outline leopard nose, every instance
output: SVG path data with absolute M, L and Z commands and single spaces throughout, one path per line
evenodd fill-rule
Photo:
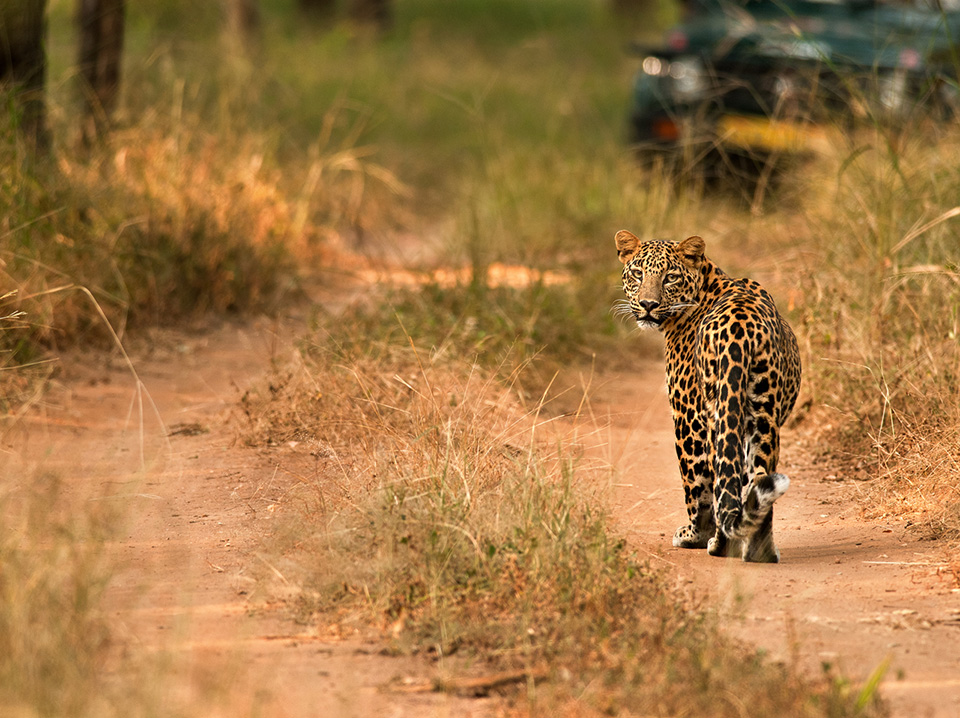
M 657 300 L 640 300 L 638 303 L 640 307 L 644 309 L 648 313 L 652 312 L 656 308 L 661 304 Z

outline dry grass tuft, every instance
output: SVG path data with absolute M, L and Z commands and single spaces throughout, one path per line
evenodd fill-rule
M 68 140 L 56 145 L 48 162 L 27 163 L 18 139 L 9 127 L 0 128 L 0 293 L 18 289 L 19 309 L 27 313 L 30 327 L 19 339 L 39 347 L 59 346 L 96 337 L 99 321 L 84 300 L 60 289 L 79 285 L 91 291 L 122 336 L 124 327 L 187 321 L 207 313 L 270 311 L 297 296 L 300 270 L 318 259 L 327 244 L 358 223 L 369 194 L 392 198 L 407 191 L 391 173 L 371 160 L 369 148 L 345 146 L 321 131 L 295 164 L 284 166 L 278 148 L 277 131 L 237 130 L 209 119 L 201 99 L 190 98 L 182 81 L 175 82 L 169 110 L 151 108 L 92 148 L 74 147 Z M 335 124 L 341 108 L 330 106 L 324 127 Z M 57 132 L 69 137 L 69 127 L 56 127 Z
M 955 250 L 960 226 L 960 177 L 955 159 L 960 156 L 960 136 L 947 130 L 934 137 L 927 128 L 916 137 L 877 133 L 833 164 L 825 160 L 809 169 L 808 184 L 821 189 L 810 194 L 806 224 L 800 229 L 809 236 L 798 256 L 798 328 L 806 353 L 805 385 L 816 402 L 831 408 L 830 428 L 822 442 L 836 455 L 846 458 L 852 471 L 869 476 L 867 505 L 880 505 L 882 512 L 925 516 L 914 523 L 927 537 L 956 541 L 957 498 L 946 477 L 957 468 L 950 461 L 960 420 L 956 398 L 960 393 L 960 280 Z
M 267 550 L 268 582 L 282 576 L 280 591 L 301 621 L 324 625 L 323 631 L 376 630 L 396 651 L 433 654 L 456 672 L 481 659 L 487 670 L 518 670 L 549 677 L 545 685 L 527 685 L 531 705 L 586 715 L 623 712 L 738 716 L 745 702 L 770 715 L 853 715 L 857 694 L 832 679 L 817 687 L 722 638 L 711 615 L 668 586 L 664 577 L 630 551 L 624 540 L 610 532 L 601 487 L 605 468 L 588 465 L 580 456 L 581 433 L 555 430 L 538 403 L 526 408 L 514 384 L 496 378 L 497 370 L 468 362 L 452 348 L 444 352 L 419 351 L 410 337 L 392 343 L 371 340 L 363 352 L 356 342 L 347 353 L 323 331 L 305 345 L 298 362 L 243 398 L 246 439 L 255 443 L 297 442 L 310 448 L 310 459 L 290 457 L 286 469 L 293 483 L 278 506 L 285 524 Z
M 956 481 L 960 473 L 960 424 L 951 423 L 945 426 L 911 426 L 910 431 L 889 448 L 879 462 L 876 488 L 872 493 L 868 517 L 895 515 L 902 517 L 925 538 L 933 540 L 942 539 L 955 545 L 960 544 L 960 482 Z
M 40 358 L 30 337 L 37 329 L 28 319 L 28 315 L 20 307 L 19 292 L 15 289 L 0 296 L 0 415 L 8 419 L 13 408 L 25 406 L 42 392 L 45 382 L 55 367 L 55 362 Z M 7 277 L 0 266 L 0 278 Z

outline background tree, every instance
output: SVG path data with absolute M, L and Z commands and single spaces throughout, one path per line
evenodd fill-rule
M 116 105 L 119 92 L 124 33 L 124 0 L 78 0 L 77 19 L 80 37 L 79 44 L 79 68 L 84 81 L 83 98 L 84 105 L 82 126 L 84 139 L 89 142 L 103 132 Z
M 50 141 L 46 120 L 45 86 L 46 82 L 45 21 L 46 0 L 0 0 L 0 88 L 13 93 L 15 110 L 18 114 L 17 123 L 23 135 L 38 152 L 44 152 L 48 149 Z

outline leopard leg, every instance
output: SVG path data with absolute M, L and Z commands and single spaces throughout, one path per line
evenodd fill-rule
M 724 557 L 728 556 L 730 539 L 718 528 L 714 536 L 709 539 L 707 546 L 707 550 L 709 555 L 717 557 Z
M 726 557 L 732 554 L 737 555 L 739 547 L 739 541 L 736 539 L 732 539 L 725 534 L 719 521 L 714 520 L 714 534 L 709 540 L 707 544 L 707 551 L 709 555 L 717 557 Z M 717 468 L 715 453 L 716 443 L 715 426 L 711 428 L 710 445 L 712 449 L 710 453 L 712 465 Z M 714 516 L 719 515 L 720 508 L 719 501 L 720 495 L 715 490 L 714 497 Z
M 717 520 L 715 527 L 714 535 L 709 540 L 707 544 L 707 551 L 709 555 L 716 557 L 738 556 L 742 554 L 743 550 L 743 542 L 738 538 L 730 536 L 725 532 L 721 523 Z M 715 508 L 715 513 L 719 514 L 720 508 L 718 495 Z
M 678 527 L 673 538 L 673 546 L 680 548 L 704 548 L 716 529 L 714 510 L 713 477 L 705 438 L 706 430 L 699 418 L 689 423 L 684 415 L 675 412 L 675 424 L 677 439 L 676 447 L 684 489 L 685 503 L 688 516 L 688 524 Z
M 710 502 L 687 503 L 687 508 L 689 520 L 688 524 L 678 527 L 673 538 L 673 546 L 680 548 L 705 548 L 716 530 L 712 502 L 712 491 Z

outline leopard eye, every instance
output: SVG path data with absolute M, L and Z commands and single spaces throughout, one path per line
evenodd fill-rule
M 674 272 L 670 272 L 665 275 L 663 280 L 664 284 L 672 284 L 677 282 L 680 278 L 679 274 Z

